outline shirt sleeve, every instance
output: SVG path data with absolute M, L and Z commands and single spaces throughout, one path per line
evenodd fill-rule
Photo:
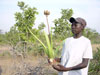
M 89 41 L 85 50 L 83 54 L 83 58 L 86 58 L 93 59 L 92 48 L 90 40 Z

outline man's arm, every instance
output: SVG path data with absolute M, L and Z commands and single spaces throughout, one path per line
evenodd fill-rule
M 82 69 L 86 67 L 87 67 L 89 59 L 83 58 L 82 64 L 81 62 L 80 64 L 73 67 L 70 67 L 69 70 L 77 70 Z
M 64 71 L 77 70 L 82 69 L 86 67 L 87 67 L 89 59 L 87 58 L 83 58 L 83 59 L 82 63 L 79 64 L 75 66 L 66 68 L 67 67 L 65 67 L 61 65 L 53 65 L 53 68 L 59 71 Z

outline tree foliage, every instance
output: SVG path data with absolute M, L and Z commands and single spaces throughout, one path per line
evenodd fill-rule
M 85 36 L 91 40 L 93 44 L 94 43 L 100 43 L 100 41 L 98 39 L 100 38 L 100 34 L 97 32 L 96 31 L 96 30 L 90 28 L 86 28 L 85 30 L 84 28 L 83 35 Z
M 26 6 L 24 2 L 18 2 L 18 6 L 19 6 L 22 12 L 16 12 L 15 14 L 16 24 L 15 25 L 18 31 L 19 31 L 20 37 L 22 41 L 28 41 L 32 38 L 30 38 L 29 30 L 26 28 L 32 29 L 32 28 L 34 25 L 36 17 L 35 15 L 36 15 L 39 13 L 35 10 L 37 10 L 35 7 L 31 8 L 30 6 L 29 8 L 27 4 Z
M 61 17 L 57 19 L 54 20 L 54 26 L 55 24 L 54 30 L 54 34 L 56 38 L 62 39 L 62 40 L 71 35 L 71 30 L 70 32 L 71 28 L 71 25 L 68 20 L 70 19 L 70 18 L 73 14 L 73 10 L 71 9 L 62 9 L 61 12 Z
M 43 22 L 39 24 L 38 28 L 40 31 L 44 29 L 46 26 Z
M 90 63 L 89 71 L 89 75 L 100 75 L 100 48 L 98 46 L 97 50 L 98 51 L 94 53 L 93 59 Z
M 0 43 L 4 43 L 5 36 L 2 31 L 1 29 L 0 31 Z
M 15 46 L 20 39 L 19 34 L 19 33 L 16 29 L 16 27 L 14 26 L 10 28 L 10 31 L 5 33 L 6 41 L 8 43 L 14 46 L 14 44 Z

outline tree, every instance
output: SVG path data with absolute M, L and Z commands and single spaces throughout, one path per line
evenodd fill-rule
M 96 30 L 90 28 L 86 28 L 85 30 L 84 28 L 83 35 L 85 36 L 91 40 L 93 44 L 94 43 L 100 43 L 100 41 L 97 39 L 100 39 L 100 35 L 97 31 L 96 33 Z
M 42 22 L 43 23 L 39 24 L 38 29 L 41 31 L 42 30 L 46 27 L 44 23 Z
M 44 40 L 45 40 L 44 37 L 45 36 L 40 34 L 43 34 L 43 31 L 46 26 L 43 22 L 41 22 L 38 27 L 39 33 L 39 37 L 42 37 L 39 39 Z
M 4 43 L 5 37 L 5 36 L 2 31 L 1 29 L 0 32 L 0 44 Z
M 5 34 L 6 40 L 5 38 L 6 43 L 7 43 L 14 47 L 18 42 L 20 40 L 19 33 L 16 29 L 16 27 L 14 26 L 12 27 L 11 27 L 9 32 L 6 32 Z
M 0 28 L 0 34 L 3 34 L 2 30 Z
M 54 22 L 55 28 L 54 26 L 54 31 L 55 37 L 61 39 L 62 40 L 71 35 L 71 25 L 68 20 L 69 20 L 73 13 L 73 10 L 71 9 L 62 9 L 61 12 L 61 16 L 62 14 L 61 18 L 55 19 Z
M 29 28 L 32 32 L 36 32 L 37 34 L 38 30 L 34 29 L 31 28 L 34 26 L 35 22 L 36 16 L 38 13 L 36 8 L 34 6 L 33 8 L 29 7 L 28 6 L 27 4 L 26 6 L 24 2 L 18 2 L 18 6 L 20 7 L 21 12 L 16 12 L 15 14 L 16 24 L 15 25 L 17 30 L 18 30 L 20 38 L 20 41 L 23 43 L 19 43 L 23 46 L 23 49 L 21 49 L 23 57 L 27 56 L 26 55 L 26 51 L 27 53 L 26 48 L 27 50 L 27 45 L 28 43 L 26 42 L 33 42 L 34 40 L 34 39 L 31 35 L 29 31 Z
M 31 8 L 30 6 L 29 8 L 27 4 L 26 6 L 24 2 L 18 2 L 18 6 L 19 6 L 22 12 L 16 12 L 15 14 L 16 24 L 15 25 L 20 34 L 20 37 L 22 41 L 27 41 L 31 40 L 31 37 L 29 36 L 31 36 L 29 32 L 28 28 L 32 30 L 32 28 L 34 25 L 35 19 L 36 19 L 35 15 L 36 15 L 39 13 L 35 10 L 37 10 L 35 7 Z

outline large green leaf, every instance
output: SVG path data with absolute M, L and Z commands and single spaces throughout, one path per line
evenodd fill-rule
M 28 27 L 29 32 L 33 35 L 32 36 L 38 40 L 44 48 L 44 51 L 49 58 L 54 58 L 55 54 L 54 55 L 53 45 L 52 36 L 52 31 L 49 38 L 48 33 L 47 35 L 45 31 L 44 30 L 45 40 L 46 38 L 47 48 L 45 44 L 44 46 L 44 44 L 36 35 L 32 33 L 32 32 Z
M 46 33 L 45 31 L 44 33 L 46 40 L 48 48 L 48 54 L 49 58 L 54 58 L 54 52 L 52 47 L 51 46 L 49 38 L 47 34 Z
M 39 39 L 38 38 L 35 34 L 33 34 L 31 30 L 28 28 L 29 31 L 32 35 L 34 37 L 40 42 L 43 47 L 44 47 L 44 48 L 46 52 L 47 48 L 41 40 Z

